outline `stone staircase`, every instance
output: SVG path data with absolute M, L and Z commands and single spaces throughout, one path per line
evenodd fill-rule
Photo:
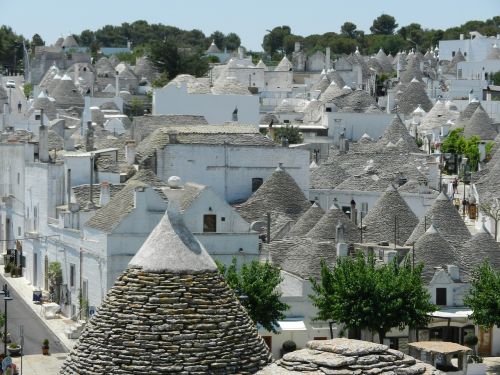
M 78 320 L 77 322 L 68 327 L 65 331 L 66 336 L 70 339 L 78 339 L 80 336 L 87 322 L 86 320 Z

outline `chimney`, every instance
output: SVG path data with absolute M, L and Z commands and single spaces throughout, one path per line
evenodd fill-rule
M 343 243 L 337 243 L 336 248 L 336 255 L 339 259 L 339 257 L 344 257 L 348 256 L 348 246 L 346 243 L 342 242 Z
M 68 209 L 71 202 L 71 169 L 67 169 L 67 201 Z
M 300 52 L 301 47 L 300 42 L 296 41 L 294 45 L 294 52 L 296 53 Z
M 87 129 L 85 141 L 85 148 L 87 152 L 93 151 L 94 149 L 94 130 L 92 126 L 92 121 L 88 121 L 87 124 Z
M 144 187 L 136 187 L 134 191 L 134 208 L 136 208 L 141 207 L 146 208 L 147 201 L 146 196 L 146 188 Z
M 326 70 L 330 69 L 331 59 L 331 52 L 330 47 L 328 47 L 326 48 L 325 59 L 325 68 Z
M 169 139 L 169 143 L 172 144 L 177 144 L 178 142 L 177 137 L 177 133 L 175 132 L 169 132 L 168 135 Z
M 109 183 L 105 181 L 106 182 L 102 182 L 100 188 L 100 197 L 99 204 L 101 207 L 107 204 L 110 200 L 110 185 Z
M 351 209 L 351 215 L 350 217 L 352 222 L 356 225 L 357 223 L 357 214 L 356 203 L 353 198 L 350 203 Z
M 469 102 L 470 103 L 474 98 L 473 90 L 472 88 L 469 92 L 468 96 Z
M 244 57 L 244 51 L 243 47 L 239 46 L 241 47 L 238 47 L 238 55 L 239 59 L 243 59 Z
M 115 97 L 119 97 L 119 91 L 120 93 L 119 84 L 119 72 L 117 71 L 115 71 Z
M 44 125 L 43 120 L 44 120 L 44 116 L 43 109 L 40 110 L 40 115 L 41 123 L 39 129 L 39 161 L 41 162 L 45 162 L 45 163 L 50 161 L 49 155 L 48 134 L 48 127 Z
M 136 149 L 136 145 L 135 141 L 127 141 L 125 147 L 125 153 L 126 163 L 130 165 L 133 165 L 135 161 Z
M 447 265 L 447 269 L 448 273 L 453 281 L 460 281 L 459 268 L 458 266 L 454 265 Z

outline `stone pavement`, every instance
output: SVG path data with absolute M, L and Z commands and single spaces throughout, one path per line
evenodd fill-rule
M 0 266 L 0 272 L 5 278 L 11 288 L 20 296 L 21 296 L 26 303 L 37 315 L 40 319 L 47 327 L 50 330 L 55 334 L 62 344 L 69 352 L 73 347 L 77 340 L 67 338 L 64 331 L 75 322 L 70 319 L 65 318 L 45 319 L 42 315 L 42 306 L 38 304 L 33 303 L 33 291 L 34 289 L 24 277 L 13 278 L 4 274 L 4 268 Z
M 487 374 L 492 375 L 500 375 L 500 357 L 484 357 L 483 359 L 483 363 L 487 365 L 488 367 L 486 371 Z
M 52 353 L 48 357 L 41 354 L 23 356 L 22 361 L 22 375 L 54 375 L 58 374 L 61 367 L 68 353 Z M 13 362 L 16 364 L 19 374 L 21 374 L 21 357 L 13 357 Z

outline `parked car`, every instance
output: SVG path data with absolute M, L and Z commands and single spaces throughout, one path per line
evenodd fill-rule
M 6 81 L 6 87 L 9 88 L 16 88 L 16 84 L 14 80 L 10 79 Z

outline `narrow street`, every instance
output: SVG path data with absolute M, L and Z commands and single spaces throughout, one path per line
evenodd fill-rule
M 37 316 L 33 310 L 27 305 L 25 301 L 21 298 L 9 287 L 12 300 L 7 302 L 8 319 L 7 326 L 12 342 L 20 343 L 20 326 L 24 326 L 24 344 L 23 353 L 26 355 L 41 354 L 41 349 L 42 341 L 47 338 L 49 341 L 51 353 L 63 353 L 67 351 L 61 344 L 59 340 L 45 325 L 42 321 L 40 316 Z M 5 313 L 5 302 L 0 297 L 0 312 Z M 0 283 L 2 287 L 6 282 L 4 277 L 0 275 Z M 0 350 L 3 353 L 3 346 Z

